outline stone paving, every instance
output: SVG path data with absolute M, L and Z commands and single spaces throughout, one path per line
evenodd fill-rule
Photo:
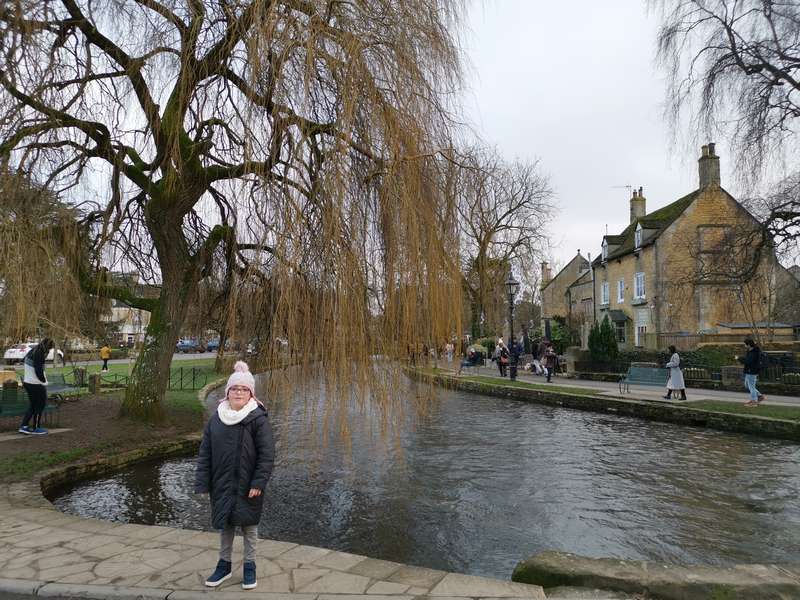
M 258 587 L 250 592 L 241 590 L 241 557 L 234 565 L 234 576 L 214 591 L 202 584 L 218 560 L 218 534 L 163 527 L 115 523 L 72 516 L 59 512 L 42 496 L 38 485 L 31 483 L 0 485 L 0 591 L 64 597 L 192 599 L 211 594 L 220 598 L 260 598 L 274 600 L 447 600 L 460 598 L 542 600 L 547 597 L 541 587 L 417 567 L 291 543 L 262 539 L 257 544 Z M 242 554 L 241 537 L 237 536 L 233 558 Z

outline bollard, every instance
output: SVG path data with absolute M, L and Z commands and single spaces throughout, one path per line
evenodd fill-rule
M 91 373 L 88 378 L 88 385 L 89 393 L 94 394 L 99 393 L 100 389 L 100 374 L 96 373 Z

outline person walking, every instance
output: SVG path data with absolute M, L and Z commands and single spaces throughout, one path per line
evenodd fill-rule
M 499 352 L 498 365 L 501 377 L 506 377 L 507 366 L 509 362 L 509 358 L 510 354 L 508 348 L 501 341 L 499 347 Z
M 749 390 L 750 398 L 744 405 L 750 407 L 757 406 L 765 400 L 765 396 L 759 392 L 756 386 L 760 370 L 762 358 L 762 352 L 753 339 L 748 338 L 743 341 L 748 349 L 744 357 L 740 356 L 735 356 L 736 360 L 744 365 L 744 379 L 745 387 Z
M 255 381 L 246 362 L 238 361 L 226 385 L 225 396 L 206 425 L 200 447 L 195 479 L 195 493 L 210 493 L 213 527 L 221 530 L 220 543 L 220 557 L 214 572 L 204 583 L 209 587 L 217 587 L 232 575 L 232 550 L 236 526 L 241 527 L 244 539 L 244 553 L 242 589 L 256 588 L 256 556 L 257 528 L 263 508 L 264 491 L 273 471 L 275 448 L 274 439 L 266 408 L 255 398 Z
M 44 435 L 48 433 L 46 429 L 41 426 L 41 421 L 47 400 L 47 381 L 44 369 L 46 358 L 50 350 L 54 348 L 54 342 L 49 338 L 44 338 L 25 355 L 24 362 L 24 368 L 23 385 L 29 398 L 29 407 L 24 416 L 18 432 L 29 435 Z
M 546 374 L 546 381 L 549 383 L 557 365 L 557 355 L 552 344 L 548 342 L 544 351 L 544 367 Z
M 111 357 L 112 352 L 110 348 L 106 342 L 99 352 L 101 360 L 103 361 L 102 371 L 108 371 L 108 361 Z
M 671 399 L 673 391 L 680 392 L 681 396 L 680 400 L 686 400 L 685 384 L 683 374 L 680 365 L 680 357 L 674 345 L 670 345 L 668 350 L 671 355 L 670 359 L 665 365 L 669 370 L 670 375 L 667 384 L 667 394 L 663 397 L 666 399 Z
M 451 342 L 447 342 L 445 346 L 445 351 L 446 359 L 449 365 L 453 363 L 454 348 L 454 344 Z

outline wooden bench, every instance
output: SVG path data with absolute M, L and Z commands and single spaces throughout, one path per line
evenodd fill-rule
M 0 418 L 11 417 L 21 417 L 26 413 L 29 407 L 29 402 L 27 394 L 23 386 L 13 386 L 5 385 L 0 388 Z M 58 395 L 52 396 L 48 395 L 48 399 L 43 412 L 43 416 L 45 423 L 50 424 L 60 422 Z
M 619 381 L 619 387 L 620 393 L 629 393 L 629 389 L 630 385 L 647 385 L 665 387 L 669 378 L 668 368 L 646 367 L 630 366 L 626 374 L 621 377 Z

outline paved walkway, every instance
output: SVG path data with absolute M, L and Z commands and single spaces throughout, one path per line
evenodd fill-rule
M 545 377 L 519 370 L 517 380 L 556 387 L 563 387 L 590 388 L 602 394 L 616 397 L 620 397 L 619 386 L 616 382 L 608 382 L 569 378 L 562 375 L 552 376 L 550 384 L 547 383 Z M 743 385 L 741 393 L 724 390 L 711 390 L 699 388 L 686 388 L 688 401 L 697 400 L 706 400 L 723 401 L 742 404 L 750 397 Z M 666 389 L 650 386 L 639 386 L 633 385 L 629 394 L 621 395 L 626 398 L 668 402 L 662 398 Z M 800 396 L 783 396 L 768 394 L 764 405 L 783 405 L 800 407 Z M 466 370 L 461 374 L 470 375 L 478 375 L 498 378 L 498 383 L 504 380 L 500 377 L 497 368 L 484 366 Z M 447 365 L 440 362 L 438 367 L 447 369 Z M 672 402 L 681 403 L 673 399 Z
M 214 594 L 220 598 L 260 598 L 274 600 L 410 600 L 424 598 L 443 600 L 463 598 L 545 600 L 546 595 L 541 587 L 416 567 L 303 545 L 262 539 L 257 544 L 258 587 L 252 591 L 240 590 L 241 563 L 235 563 L 234 576 L 218 590 L 211 590 L 202 584 L 218 560 L 218 534 L 163 527 L 122 524 L 76 517 L 59 512 L 41 495 L 36 484 L 0 485 L 0 592 L 66 597 L 192 599 Z M 242 557 L 241 536 L 234 545 L 234 556 Z M 617 598 L 621 596 L 601 593 L 591 598 Z

